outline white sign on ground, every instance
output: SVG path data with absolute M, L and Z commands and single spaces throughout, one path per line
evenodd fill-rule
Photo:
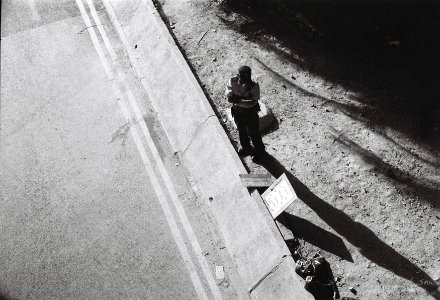
M 297 196 L 286 175 L 284 174 L 278 178 L 262 195 L 264 201 L 271 214 L 274 219 L 290 205 L 297 197 Z

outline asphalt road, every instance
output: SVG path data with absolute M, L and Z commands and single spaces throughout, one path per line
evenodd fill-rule
M 216 238 L 196 200 L 196 195 L 176 156 L 172 152 L 134 72 L 102 2 L 81 0 L 41 1 L 37 0 L 1 1 L 1 73 L 0 246 L 0 296 L 5 298 L 62 299 L 162 299 L 231 298 L 237 296 L 228 279 L 215 278 L 215 265 L 225 265 L 216 247 Z

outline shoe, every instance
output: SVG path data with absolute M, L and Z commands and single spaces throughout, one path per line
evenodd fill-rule
M 245 157 L 253 154 L 253 152 L 252 148 L 240 148 L 238 151 L 239 156 Z
M 264 152 L 256 154 L 252 157 L 252 161 L 255 163 L 259 162 L 265 154 L 267 152 Z

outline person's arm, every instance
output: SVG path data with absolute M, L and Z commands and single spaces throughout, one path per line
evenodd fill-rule
M 229 103 L 238 103 L 240 101 L 240 97 L 239 97 L 233 93 L 232 88 L 232 84 L 231 80 L 232 80 L 231 78 L 228 82 L 226 89 L 225 94 L 227 98 Z
M 228 96 L 228 102 L 231 103 L 239 103 L 241 102 L 241 98 L 238 96 L 234 94 L 230 96 Z
M 257 103 L 260 98 L 260 90 L 258 82 L 257 84 L 256 82 L 254 86 L 251 90 L 246 97 L 242 97 L 240 100 L 241 103 L 252 105 L 257 104 Z

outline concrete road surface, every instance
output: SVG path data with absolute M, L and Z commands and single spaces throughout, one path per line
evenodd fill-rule
M 196 195 L 177 157 L 172 153 L 136 75 L 131 67 L 125 51 L 102 1 L 72 0 L 3 0 L 1 10 L 1 99 L 0 220 L 0 297 L 15 299 L 217 299 L 238 297 L 228 275 L 223 279 L 215 277 L 215 265 L 225 265 L 218 247 L 215 233 L 196 202 Z

